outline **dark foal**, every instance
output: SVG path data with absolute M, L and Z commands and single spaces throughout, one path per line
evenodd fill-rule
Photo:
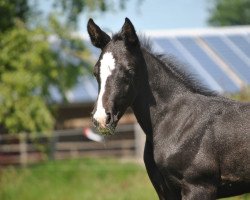
M 203 87 L 184 72 L 171 60 L 155 54 L 150 50 L 150 46 L 139 40 L 131 22 L 127 18 L 120 32 L 111 37 L 104 32 L 90 19 L 88 23 L 88 32 L 93 45 L 102 50 L 100 57 L 94 68 L 94 73 L 99 85 L 99 93 L 96 105 L 93 112 L 93 120 L 99 131 L 104 134 L 113 134 L 118 121 L 130 105 L 135 115 L 146 136 L 144 159 L 148 174 L 160 199 L 188 199 L 207 200 L 236 195 L 250 192 L 250 104 L 237 102 L 221 96 Z

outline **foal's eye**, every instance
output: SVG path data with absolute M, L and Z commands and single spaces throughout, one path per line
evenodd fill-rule
M 133 69 L 129 69 L 127 72 L 128 76 L 129 79 L 133 79 L 135 75 L 135 73 Z
M 128 69 L 128 73 L 129 75 L 133 75 L 134 74 L 134 70 L 132 69 Z

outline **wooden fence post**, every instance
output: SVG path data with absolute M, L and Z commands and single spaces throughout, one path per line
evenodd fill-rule
M 138 123 L 137 122 L 134 126 L 135 142 L 135 148 L 136 158 L 141 162 L 143 162 L 143 157 L 145 142 L 146 137 L 145 134 Z
M 58 141 L 58 134 L 56 133 L 52 133 L 52 135 L 50 139 L 49 148 L 49 160 L 55 160 L 56 145 Z
M 27 146 L 27 135 L 26 133 L 23 133 L 19 134 L 19 144 L 20 158 L 20 162 L 21 166 L 25 167 L 27 165 L 28 161 Z

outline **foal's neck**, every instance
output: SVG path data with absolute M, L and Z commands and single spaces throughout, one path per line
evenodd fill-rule
M 142 68 L 141 71 L 140 88 L 133 104 L 132 107 L 133 110 L 138 122 L 146 134 L 150 137 L 153 133 L 155 128 L 159 122 L 162 115 L 166 115 L 170 106 L 174 104 L 173 103 L 178 101 L 185 96 L 191 95 L 191 93 L 179 79 L 178 81 L 177 75 L 172 71 L 165 66 L 165 63 L 160 60 L 146 50 L 143 50 L 143 54 L 145 61 L 144 66 L 139 66 Z

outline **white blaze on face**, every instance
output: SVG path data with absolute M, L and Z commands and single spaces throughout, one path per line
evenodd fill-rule
M 106 115 L 105 109 L 104 109 L 102 100 L 104 92 L 105 92 L 105 87 L 107 78 L 111 75 L 112 71 L 115 67 L 115 61 L 113 56 L 112 53 L 108 52 L 104 54 L 100 62 L 100 87 L 101 85 L 100 90 L 97 102 L 97 106 L 96 111 L 93 116 L 94 119 L 99 123 L 101 127 L 105 127 Z

